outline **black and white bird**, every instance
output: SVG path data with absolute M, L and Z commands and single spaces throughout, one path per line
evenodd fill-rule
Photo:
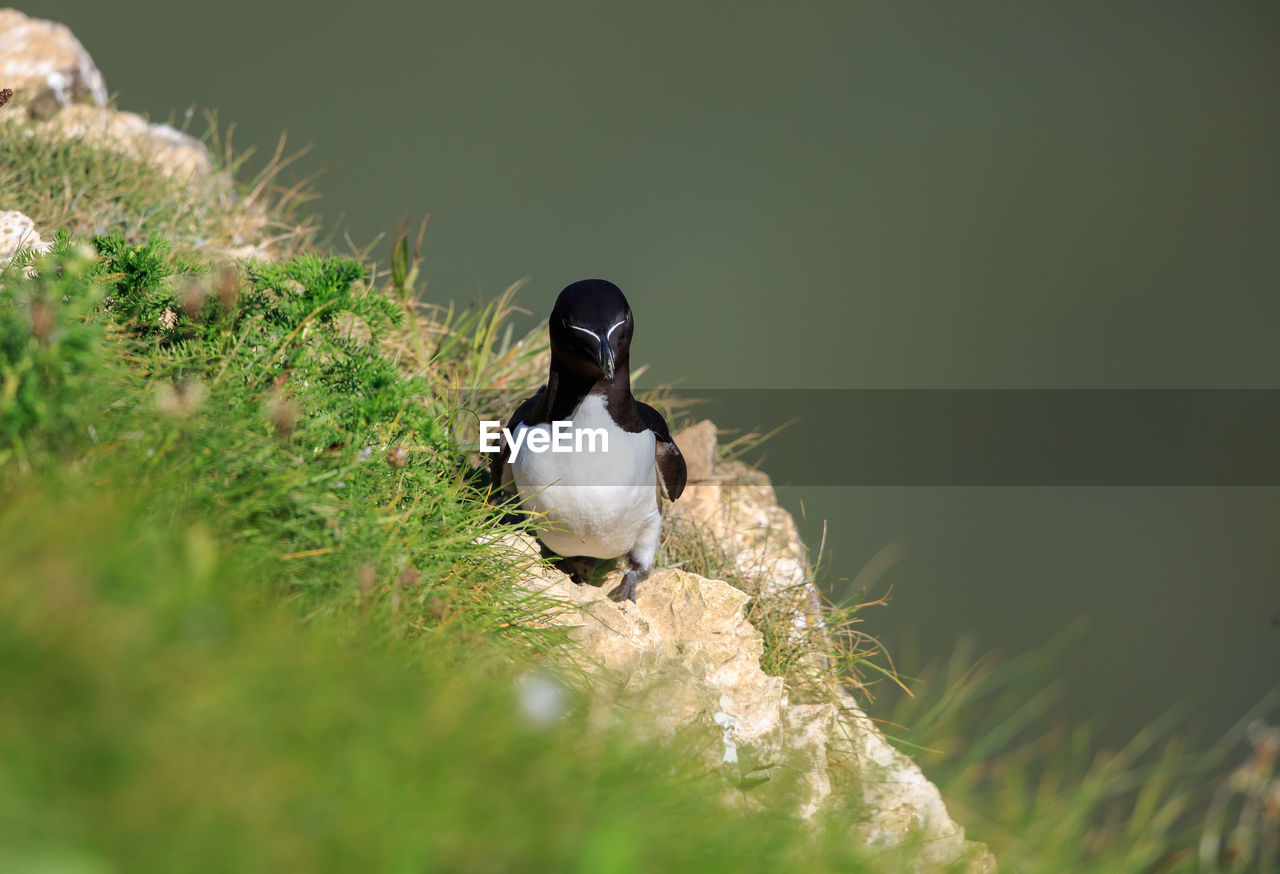
M 621 289 L 605 280 L 591 279 L 570 284 L 558 297 L 549 320 L 551 363 L 547 384 L 517 408 L 507 427 L 517 451 L 504 436 L 490 466 L 495 490 L 517 491 L 523 508 L 536 513 L 535 532 L 547 552 L 559 557 L 557 565 L 581 584 L 600 560 L 627 556 L 629 565 L 620 585 L 609 594 L 616 600 L 635 600 L 637 585 L 646 578 L 652 568 L 659 541 L 662 498 L 677 500 L 686 485 L 686 464 L 661 414 L 633 397 L 630 384 L 629 355 L 635 319 Z M 604 439 L 575 441 L 573 452 L 529 451 L 530 438 L 549 446 L 556 423 L 568 434 L 587 429 Z

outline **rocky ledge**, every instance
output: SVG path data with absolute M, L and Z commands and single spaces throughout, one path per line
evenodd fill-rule
M 524 534 L 511 534 L 500 543 L 525 569 L 522 586 L 563 604 L 553 620 L 568 629 L 578 666 L 592 675 L 605 712 L 623 713 L 636 730 L 667 737 L 699 725 L 717 740 L 704 751 L 708 767 L 725 769 L 734 786 L 770 779 L 784 770 L 795 783 L 795 815 L 808 819 L 835 804 L 853 809 L 859 820 L 852 837 L 876 853 L 895 854 L 912 871 L 994 872 L 996 862 L 984 846 L 966 840 L 963 829 L 951 820 L 938 790 L 909 758 L 892 747 L 847 691 L 834 686 L 820 703 L 798 700 L 783 678 L 766 674 L 760 665 L 764 638 L 743 614 L 751 595 L 729 584 L 677 569 L 658 569 L 641 585 L 637 603 L 615 603 L 606 597 L 621 572 L 610 573 L 601 586 L 579 585 L 539 561 L 536 541 Z M 691 481 L 685 495 L 668 509 L 670 516 L 720 545 L 745 576 L 765 581 L 764 596 L 787 599 L 796 623 L 821 622 L 803 543 L 791 517 L 779 504 L 766 476 L 739 463 L 716 465 L 715 425 L 704 421 L 675 437 L 690 462 Z M 742 792 L 737 800 L 750 805 L 750 792 Z

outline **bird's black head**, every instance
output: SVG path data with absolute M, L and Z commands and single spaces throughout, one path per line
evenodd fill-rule
M 604 280 L 592 279 L 572 283 L 561 292 L 552 310 L 549 326 L 553 368 L 595 381 L 601 378 L 612 382 L 617 374 L 629 380 L 629 351 L 634 325 L 632 313 L 626 299 L 618 287 Z

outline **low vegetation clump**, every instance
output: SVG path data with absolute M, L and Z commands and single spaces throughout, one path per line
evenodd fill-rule
M 97 147 L 79 137 L 48 137 L 12 106 L 0 108 L 0 185 L 4 208 L 18 210 L 32 218 L 39 229 L 61 228 L 85 237 L 119 232 L 130 244 L 144 242 L 152 235 L 162 236 L 183 257 L 217 249 L 231 251 L 260 245 L 284 257 L 309 250 L 317 237 L 318 225 L 304 210 L 313 195 L 304 184 L 280 185 L 280 171 L 291 163 L 283 140 L 246 186 L 234 186 L 229 173 L 242 169 L 254 156 L 253 150 L 236 151 L 229 131 L 219 137 L 216 118 L 208 116 L 209 140 L 219 164 L 228 172 L 172 177 L 130 155 Z

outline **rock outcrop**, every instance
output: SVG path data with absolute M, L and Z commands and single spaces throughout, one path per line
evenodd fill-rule
M 41 117 L 46 117 L 75 103 L 86 102 L 100 106 L 107 104 L 108 95 L 103 78 L 86 50 L 66 26 L 58 23 L 31 18 L 12 8 L 0 9 L 0 87 L 13 89 L 19 100 L 27 105 L 30 111 Z
M 49 140 L 69 139 L 87 142 L 95 147 L 149 163 L 181 181 L 196 175 L 207 175 L 214 166 L 209 152 L 202 142 L 166 124 L 150 123 L 138 115 L 109 108 L 105 81 L 86 50 L 65 25 L 31 18 L 14 9 L 0 9 L 0 87 L 14 91 L 12 110 L 24 108 L 30 118 L 39 122 L 28 133 Z
M 832 687 L 824 700 L 799 700 L 782 677 L 768 675 L 762 668 L 763 634 L 745 618 L 744 609 L 754 595 L 722 582 L 677 569 L 657 569 L 641 587 L 637 603 L 616 603 L 606 598 L 620 571 L 609 574 L 601 586 L 579 586 L 537 560 L 537 543 L 525 534 L 512 534 L 503 539 L 501 547 L 526 560 L 523 586 L 563 605 L 552 621 L 568 629 L 580 667 L 596 675 L 599 693 L 607 708 L 625 710 L 636 730 L 667 737 L 699 725 L 719 740 L 704 751 L 708 765 L 726 769 L 735 786 L 765 781 L 784 773 L 794 784 L 794 811 L 808 818 L 832 805 L 843 805 L 859 819 L 852 836 L 877 854 L 899 854 L 910 871 L 995 871 L 995 862 L 983 846 L 966 841 L 963 829 L 951 821 L 938 791 L 911 760 L 893 748 L 846 691 Z M 789 514 L 778 505 L 768 478 L 739 464 L 715 465 L 715 426 L 706 421 L 675 438 L 690 461 L 691 483 L 685 497 L 668 509 L 675 517 L 701 527 L 702 536 L 712 537 L 746 576 L 767 582 L 761 597 L 781 598 L 797 623 L 821 623 L 821 613 L 812 587 L 804 547 Z
M 117 153 L 134 160 L 145 161 L 176 180 L 185 181 L 194 176 L 206 176 L 212 171 L 213 163 L 208 148 L 199 140 L 166 124 L 149 123 L 138 114 L 94 106 L 78 105 L 67 108 L 45 121 L 33 127 L 33 134 L 51 141 L 64 140 L 82 141 L 96 148 Z
M 36 229 L 34 222 L 22 212 L 14 210 L 0 211 L 0 269 L 6 267 L 20 250 L 27 249 L 37 252 L 46 252 L 52 244 L 43 239 Z

